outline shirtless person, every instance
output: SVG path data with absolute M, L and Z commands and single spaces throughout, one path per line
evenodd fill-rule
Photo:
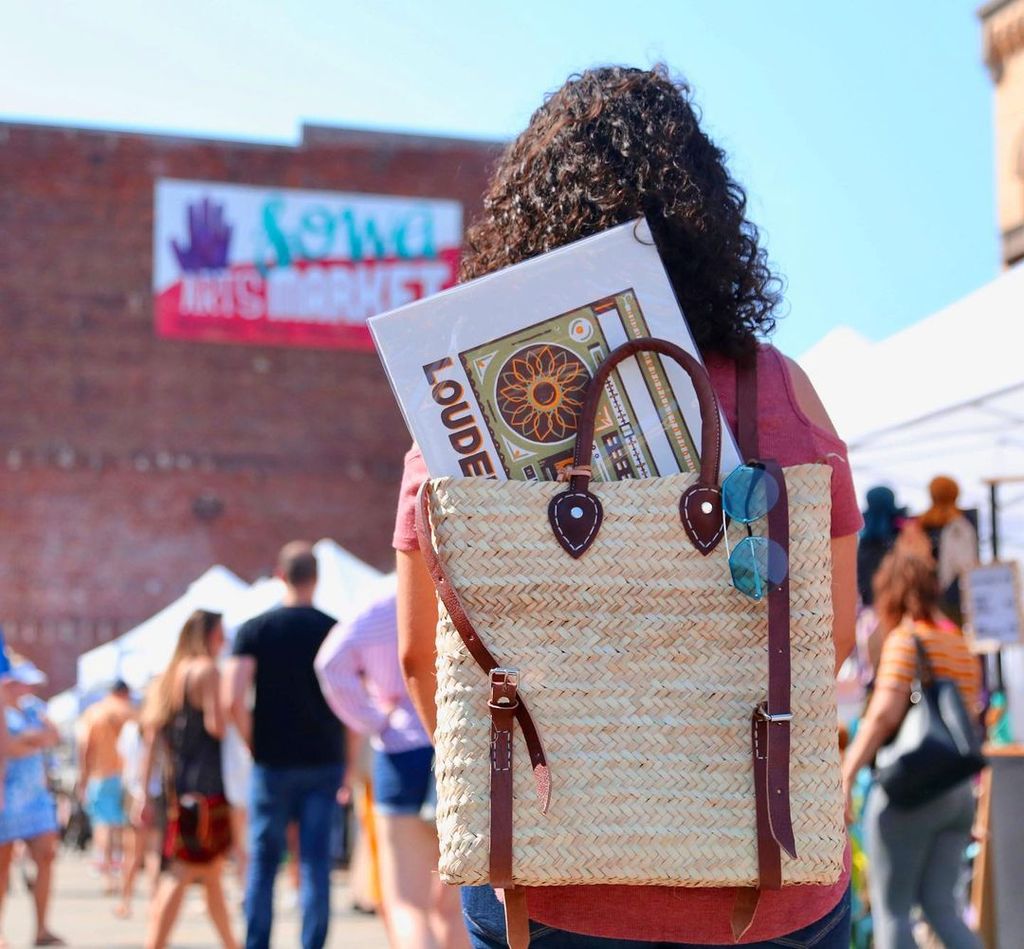
M 116 747 L 122 726 L 135 715 L 126 683 L 117 681 L 107 696 L 85 711 L 80 723 L 78 792 L 92 824 L 97 846 L 101 854 L 100 872 L 106 893 L 117 892 L 114 877 L 114 850 L 125 822 L 123 803 L 122 763 Z

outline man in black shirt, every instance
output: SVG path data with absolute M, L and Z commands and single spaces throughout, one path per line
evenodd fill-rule
M 342 780 L 343 734 L 341 725 L 324 700 L 312 662 L 335 620 L 311 605 L 317 580 L 317 564 L 311 545 L 293 541 L 280 552 L 277 574 L 287 587 L 283 604 L 246 622 L 237 633 L 225 681 L 225 699 L 229 715 L 252 750 L 254 762 L 249 817 L 250 860 L 245 899 L 246 949 L 268 949 L 272 924 L 274 883 L 283 850 L 287 823 L 298 821 L 301 873 L 302 949 L 320 949 L 326 941 L 329 917 L 330 837 L 336 794 Z M 253 685 L 256 690 L 251 711 L 247 699 Z

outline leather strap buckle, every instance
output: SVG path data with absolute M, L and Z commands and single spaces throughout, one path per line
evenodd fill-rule
M 769 713 L 766 703 L 761 703 L 756 710 L 756 714 L 758 718 L 764 721 L 776 724 L 792 722 L 793 716 L 792 712 L 779 713 Z
M 507 667 L 496 667 L 490 671 L 491 697 L 488 704 L 491 709 L 506 711 L 514 710 L 519 707 L 518 692 L 519 678 L 520 674 L 518 669 Z

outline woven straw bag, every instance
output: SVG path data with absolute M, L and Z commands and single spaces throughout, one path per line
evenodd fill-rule
M 788 548 L 789 578 L 758 603 L 731 586 L 724 550 L 719 472 L 720 428 L 717 401 L 703 366 L 670 342 L 643 338 L 620 346 L 602 363 L 587 392 L 569 484 L 441 478 L 424 485 L 418 515 L 421 545 L 439 594 L 436 758 L 441 878 L 451 884 L 491 884 L 504 890 L 510 946 L 529 945 L 522 886 L 605 884 L 741 887 L 732 925 L 737 938 L 751 923 L 760 890 L 794 884 L 833 884 L 841 873 L 845 840 L 836 729 L 832 629 L 829 465 L 812 464 L 786 468 L 760 460 L 782 483 L 782 496 L 768 516 L 768 534 Z M 643 348 L 680 361 L 695 383 L 702 414 L 702 472 L 590 485 L 588 461 L 598 400 L 613 366 Z M 740 374 L 740 448 L 756 443 L 756 377 L 749 370 Z M 728 527 L 733 543 L 748 535 L 745 527 Z

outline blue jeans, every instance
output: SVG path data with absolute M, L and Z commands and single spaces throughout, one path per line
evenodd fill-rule
M 803 929 L 771 941 L 741 944 L 746 949 L 849 949 L 851 917 L 849 889 L 836 907 L 819 920 Z M 489 886 L 461 887 L 462 909 L 473 949 L 506 949 L 503 909 Z M 530 920 L 531 945 L 537 949 L 717 949 L 713 947 L 687 943 L 650 942 L 627 939 L 604 939 L 560 930 Z
M 436 793 L 432 768 L 434 750 L 432 746 L 399 752 L 374 751 L 372 769 L 374 804 L 374 812 L 382 816 L 420 815 L 426 806 L 431 810 L 431 819 L 436 808 Z
M 246 949 L 269 949 L 273 917 L 273 897 L 274 883 L 285 846 L 286 827 L 290 821 L 297 821 L 299 829 L 300 895 L 303 918 L 301 939 L 302 949 L 322 949 L 326 941 L 330 910 L 330 831 L 336 803 L 336 794 L 342 780 L 342 765 L 334 765 L 277 769 L 254 764 L 249 815 L 249 842 L 250 858 L 245 900 L 246 932 Z

